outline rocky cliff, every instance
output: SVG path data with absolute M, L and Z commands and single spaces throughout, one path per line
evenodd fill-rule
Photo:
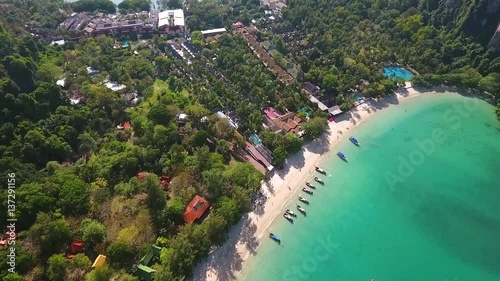
M 488 44 L 488 48 L 493 48 L 498 52 L 500 52 L 500 22 L 499 24 L 496 31 L 490 40 Z
M 440 27 L 447 27 L 454 30 L 458 33 L 463 33 L 467 35 L 476 37 L 483 45 L 487 45 L 494 34 L 500 21 L 500 0 L 420 0 L 420 8 L 427 12 L 429 17 L 429 21 L 433 24 Z

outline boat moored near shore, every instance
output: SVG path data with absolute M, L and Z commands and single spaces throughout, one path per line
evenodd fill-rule
M 302 191 L 304 191 L 304 192 L 312 195 L 313 193 L 314 192 L 310 189 L 304 187 L 303 189 L 302 187 Z
M 343 153 L 342 152 L 338 152 L 337 155 L 338 157 L 347 162 L 348 160 L 347 156 Z
M 284 218 L 293 223 L 293 217 L 286 213 L 284 213 L 283 216 Z
M 279 243 L 281 242 L 280 238 L 274 234 L 273 233 L 269 233 L 269 237 L 275 241 Z
M 305 198 L 299 195 L 298 198 L 299 196 L 299 201 L 303 202 L 304 203 L 309 204 L 309 201 Z
M 324 181 L 321 179 L 317 177 L 315 177 L 314 180 L 319 183 L 322 184 L 324 184 Z
M 293 217 L 294 217 L 298 216 L 292 211 L 288 209 L 286 210 L 286 214 L 288 214 Z
M 297 205 L 297 208 L 302 214 L 306 215 L 306 210 L 299 205 Z
M 306 182 L 306 186 L 313 189 L 316 189 L 316 187 L 308 182 Z
M 361 145 L 360 144 L 358 140 L 352 136 L 348 138 L 350 139 L 349 140 L 354 144 L 357 146 Z
M 315 166 L 315 170 L 320 173 L 324 175 L 326 175 L 326 171 L 321 168 L 317 166 Z

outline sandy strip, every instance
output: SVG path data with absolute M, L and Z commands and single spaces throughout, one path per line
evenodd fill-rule
M 399 104 L 404 101 L 421 94 L 410 86 L 412 85 L 407 81 L 405 89 L 401 89 L 393 95 L 378 101 L 370 100 L 337 117 L 334 122 L 329 122 L 329 130 L 324 136 L 305 146 L 302 151 L 287 159 L 287 163 L 283 169 L 275 172 L 270 179 L 262 185 L 262 191 L 266 197 L 261 200 L 262 204 L 256 204 L 253 212 L 244 215 L 239 223 L 233 227 L 228 235 L 228 241 L 213 251 L 209 256 L 198 263 L 190 280 L 195 281 L 221 281 L 236 280 L 241 270 L 244 262 L 251 255 L 255 255 L 260 239 L 267 236 L 271 225 L 275 219 L 284 219 L 280 216 L 284 211 L 286 206 L 293 201 L 297 201 L 297 192 L 304 186 L 306 180 L 310 180 L 317 164 L 323 155 L 327 155 L 343 137 L 349 136 L 349 130 L 363 122 L 380 110 Z M 295 207 L 291 207 L 292 211 L 297 212 Z

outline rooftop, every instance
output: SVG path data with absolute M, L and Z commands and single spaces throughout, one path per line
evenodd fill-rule
M 318 108 L 323 111 L 327 111 L 328 109 L 328 107 L 323 103 L 322 102 L 312 95 L 309 96 L 310 101 L 316 104 L 317 104 Z
M 123 84 L 120 84 L 116 82 L 109 82 L 105 83 L 105 86 L 110 89 L 114 91 L 116 91 L 121 90 L 126 88 L 127 87 Z
M 186 223 L 192 223 L 201 218 L 206 211 L 209 207 L 210 205 L 208 201 L 204 198 L 198 195 L 196 195 L 188 205 L 185 210 L 183 214 L 183 217 Z
M 182 9 L 178 9 L 174 10 L 167 10 L 159 13 L 158 16 L 159 22 L 158 20 L 158 25 L 159 27 L 164 26 L 180 26 L 184 27 L 185 26 L 184 13 Z
M 307 92 L 312 95 L 315 95 L 318 91 L 319 93 L 320 88 L 317 86 L 309 82 L 304 82 L 303 85 L 303 89 Z
M 92 268 L 98 268 L 102 266 L 105 262 L 107 257 L 104 255 L 99 254 L 98 257 L 97 257 L 92 265 Z
M 341 113 L 342 113 L 342 111 L 338 105 L 335 105 L 335 106 L 328 108 L 328 112 L 333 115 L 337 115 Z
M 256 148 L 256 147 L 247 141 L 246 144 L 246 149 L 252 157 L 261 163 L 266 167 L 268 171 L 271 171 L 275 168 L 269 162 Z
M 227 31 L 225 28 L 215 28 L 217 29 L 214 29 L 204 30 L 200 32 L 204 35 L 208 35 L 216 33 L 223 33 Z
M 303 121 L 297 115 L 297 114 L 293 112 L 289 112 L 273 120 L 274 123 L 281 128 L 287 132 L 296 133 L 300 132 L 300 123 Z
M 238 127 L 236 123 L 230 118 L 221 111 L 217 111 L 219 112 L 216 112 L 216 114 L 219 118 L 228 119 L 229 122 L 231 127 L 235 129 Z
M 281 113 L 276 110 L 272 107 L 269 107 L 264 109 L 264 113 L 272 120 L 273 120 L 278 117 L 282 115 Z

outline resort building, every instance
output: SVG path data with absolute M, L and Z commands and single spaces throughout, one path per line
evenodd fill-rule
M 160 31 L 160 33 L 175 34 L 179 34 L 183 35 L 184 25 L 184 16 L 182 10 L 174 10 L 173 22 L 173 26 L 170 26 L 169 17 L 169 10 L 161 13 L 157 10 L 151 10 L 150 12 L 142 11 L 142 12 L 123 15 L 108 15 L 100 13 L 94 16 L 88 16 L 84 13 L 73 14 L 60 25 L 60 30 L 67 31 L 74 37 L 73 34 L 80 34 L 88 37 L 92 36 L 107 35 L 111 36 L 129 33 L 145 34 Z M 157 30 L 160 23 L 164 25 L 162 30 Z M 160 22 L 160 13 L 164 17 Z M 178 29 L 182 29 L 181 33 Z
M 319 87 L 309 82 L 304 82 L 303 85 L 303 90 L 307 93 L 311 95 L 317 95 L 319 93 L 320 89 Z
M 288 133 L 292 133 L 297 134 L 301 131 L 300 123 L 302 122 L 301 118 L 297 116 L 297 114 L 293 112 L 290 112 L 277 118 L 273 120 L 273 124 L 274 123 L 283 130 Z
M 122 90 L 126 88 L 126 85 L 118 83 L 119 82 L 106 82 L 105 85 L 107 88 L 113 91 L 117 91 Z
M 135 275 L 139 277 L 140 279 L 141 280 L 150 281 L 154 280 L 154 276 L 156 272 L 156 270 L 148 266 L 152 263 L 154 257 L 155 258 L 158 259 L 160 256 L 162 248 L 159 247 L 155 245 L 152 245 L 147 251 L 145 255 L 140 259 L 139 263 L 136 268 Z
M 97 77 L 100 73 L 100 71 L 95 69 L 90 66 L 87 66 L 86 69 L 88 75 L 93 78 Z
M 233 119 L 228 116 L 221 111 L 217 111 L 216 114 L 219 118 L 223 119 L 227 119 L 228 120 L 230 125 L 233 129 L 237 129 L 238 125 L 237 123 L 233 121 Z
M 265 125 L 270 128 L 273 132 L 278 133 L 284 131 L 288 133 L 300 134 L 301 129 L 300 124 L 302 123 L 302 119 L 295 113 L 291 112 L 284 114 L 282 114 L 270 106 L 269 108 L 264 109 L 265 117 Z
M 232 28 L 235 29 L 243 28 L 244 26 L 245 25 L 241 22 L 237 22 L 232 24 Z
M 327 106 L 317 98 L 315 96 L 311 95 L 310 94 L 309 99 L 312 103 L 315 103 L 321 111 L 326 111 L 324 112 L 328 111 L 328 106 Z
M 85 13 L 74 13 L 69 17 L 65 20 L 65 21 L 61 23 L 59 28 L 67 31 L 80 30 L 89 22 L 91 18 Z
M 188 41 L 186 41 L 181 44 L 181 45 L 191 56 L 195 57 L 199 52 L 197 48 Z
M 257 147 L 248 142 L 246 142 L 246 147 L 245 145 L 246 150 L 249 154 L 251 156 L 258 162 L 266 168 L 269 172 L 273 170 L 274 168 L 270 162 L 269 159 L 269 155 L 264 156 L 257 148 Z
M 76 254 L 84 252 L 86 248 L 84 242 L 80 240 L 74 240 L 73 242 L 68 248 L 66 256 L 69 259 L 73 259 Z
M 138 104 L 141 100 L 140 96 L 136 93 L 134 92 L 130 92 L 125 94 L 120 95 L 121 98 L 128 103 L 134 105 Z
M 334 105 L 336 106 L 333 106 L 329 108 L 328 107 L 328 111 L 329 115 L 334 116 L 342 113 L 343 112 L 338 105 Z
M 261 6 L 265 6 L 271 9 L 277 10 L 278 11 L 282 9 L 287 6 L 284 0 L 261 0 L 260 2 Z
M 106 261 L 106 257 L 107 258 L 105 255 L 99 254 L 97 258 L 95 260 L 92 265 L 92 268 L 98 268 L 104 265 Z
M 294 81 L 293 77 L 277 64 L 270 54 L 264 49 L 262 45 L 258 43 L 255 37 L 245 30 L 245 31 L 241 32 L 249 47 L 262 62 L 265 66 L 272 70 L 278 77 L 280 81 L 287 85 L 291 85 Z
M 251 149 L 252 143 L 246 142 L 245 145 L 245 150 L 232 144 L 230 145 L 231 153 L 235 158 L 249 163 L 257 169 L 261 174 L 265 176 L 274 169 L 267 159 L 257 150 L 256 146 L 262 145 L 257 137 L 257 141 L 253 140 L 251 135 L 250 139 L 253 143 L 253 147 Z M 241 134 L 236 131 L 234 133 L 237 138 L 245 138 Z M 249 153 L 253 150 L 253 155 Z
M 158 13 L 158 33 L 164 33 L 170 36 L 184 36 L 185 30 L 185 24 L 184 13 L 182 9 L 178 9 L 174 10 L 168 10 Z
M 303 82 L 303 91 L 309 95 L 309 100 L 313 103 L 317 105 L 320 110 L 325 112 L 332 116 L 340 114 L 342 112 L 339 106 L 334 104 L 332 96 L 321 95 L 319 87 L 309 82 Z
M 209 208 L 210 206 L 209 202 L 204 198 L 198 195 L 196 195 L 188 205 L 185 210 L 183 214 L 184 221 L 187 223 L 193 223 L 200 220 Z
M 215 28 L 217 29 L 214 29 L 204 30 L 200 32 L 205 36 L 203 37 L 210 37 L 223 34 L 227 32 L 226 28 Z

